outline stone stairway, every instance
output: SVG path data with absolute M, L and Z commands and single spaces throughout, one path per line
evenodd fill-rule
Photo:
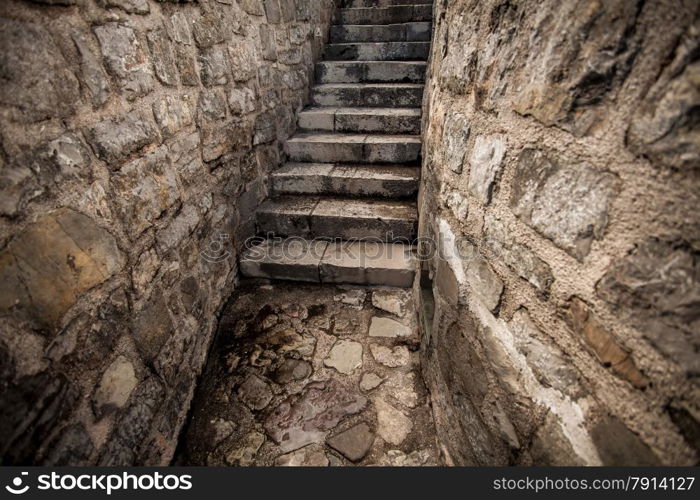
M 311 106 L 298 115 L 298 133 L 286 142 L 287 163 L 273 173 L 271 181 L 272 197 L 259 207 L 256 214 L 257 233 L 262 237 L 257 246 L 246 249 L 239 262 L 243 276 L 316 282 L 411 287 L 416 266 L 411 243 L 417 236 L 416 198 L 420 177 L 421 140 L 420 135 L 423 87 L 430 45 L 432 5 L 425 0 L 344 0 L 337 12 L 323 60 L 316 66 L 316 85 L 312 88 Z

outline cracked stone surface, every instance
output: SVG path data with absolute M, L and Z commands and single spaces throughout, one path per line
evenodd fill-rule
M 419 373 L 419 353 L 413 351 L 418 342 L 410 294 L 402 290 L 289 283 L 244 281 L 222 314 L 219 333 L 193 402 L 193 410 L 182 451 L 176 459 L 177 465 L 242 466 L 311 466 L 392 465 L 405 466 L 441 464 L 435 441 L 434 423 L 427 392 Z M 391 328 L 406 332 L 402 336 L 369 337 L 371 321 L 389 312 L 377 307 L 372 299 L 378 290 L 403 302 L 393 309 L 404 314 L 393 315 Z

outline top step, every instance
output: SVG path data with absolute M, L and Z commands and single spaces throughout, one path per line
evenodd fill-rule
M 423 22 L 432 20 L 432 5 L 426 4 L 422 5 L 394 5 L 383 7 L 357 8 L 347 8 L 339 9 L 336 13 L 335 24 L 346 25 L 379 25 L 412 22 Z

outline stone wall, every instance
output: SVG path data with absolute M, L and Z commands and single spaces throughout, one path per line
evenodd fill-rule
M 697 464 L 700 450 L 700 218 L 700 129 L 697 122 L 700 103 L 700 3 L 688 0 L 631 1 L 549 0 L 438 0 L 428 85 L 424 105 L 424 162 L 421 198 L 421 235 L 439 242 L 440 256 L 427 263 L 422 283 L 425 365 L 444 453 L 455 464 Z
M 267 190 L 266 174 L 279 165 L 282 141 L 294 130 L 295 114 L 306 100 L 314 63 L 327 36 L 333 0 L 32 0 L 0 1 L 0 347 L 0 454 L 3 464 L 166 464 L 170 461 L 224 299 L 233 291 L 236 277 L 236 251 L 253 228 L 251 216 Z

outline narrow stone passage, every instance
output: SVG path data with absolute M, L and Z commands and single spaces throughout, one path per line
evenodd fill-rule
M 190 465 L 229 465 L 252 466 L 290 465 L 303 466 L 381 465 L 410 466 L 438 465 L 435 431 L 429 398 L 420 374 L 417 332 L 410 291 L 393 288 L 368 288 L 249 282 L 244 283 L 224 312 L 218 336 L 194 400 L 192 415 L 178 462 Z

